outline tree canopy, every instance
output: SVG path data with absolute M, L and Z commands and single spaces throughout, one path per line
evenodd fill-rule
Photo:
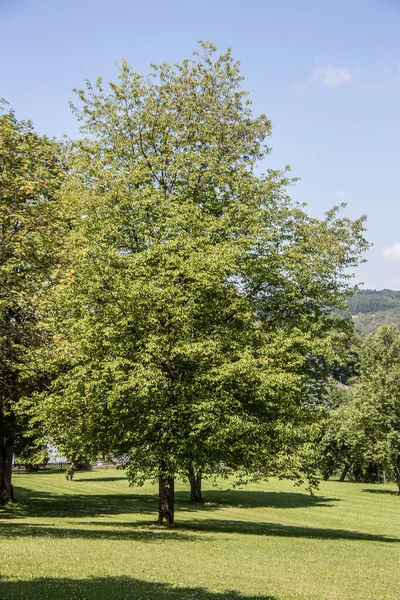
M 287 195 L 288 171 L 258 174 L 257 163 L 267 157 L 271 124 L 265 115 L 254 116 L 237 64 L 229 51 L 217 57 L 213 45 L 203 44 L 200 52 L 180 64 L 153 66 L 149 76 L 138 75 L 123 61 L 117 82 L 110 83 L 107 91 L 101 79 L 79 91 L 75 111 L 87 136 L 76 144 L 64 196 L 75 211 L 66 276 L 56 295 L 54 319 L 71 361 L 41 405 L 45 420 L 57 444 L 127 454 L 129 480 L 140 483 L 148 476 L 160 478 L 160 522 L 173 522 L 173 478 L 187 473 L 188 466 L 210 473 L 232 467 L 240 474 L 263 476 L 274 473 L 299 476 L 308 438 L 305 432 L 316 416 L 319 390 L 325 385 L 329 363 L 338 358 L 348 321 L 331 313 L 343 307 L 352 288 L 348 270 L 357 264 L 366 245 L 363 235 L 363 219 L 353 221 L 339 215 L 336 207 L 321 221 L 311 218 Z
M 17 120 L 13 112 L 5 106 L 0 116 L 0 502 L 12 499 L 11 466 L 14 445 L 20 426 L 15 409 L 21 397 L 30 393 L 38 382 L 39 372 L 37 368 L 38 352 L 47 339 L 47 330 L 41 326 L 41 309 L 45 301 L 46 291 L 51 285 L 51 274 L 56 262 L 61 232 L 65 224 L 58 195 L 64 170 L 60 158 L 60 147 L 58 143 L 35 133 L 30 122 Z
M 364 441 L 364 453 L 367 458 L 380 464 L 382 468 L 391 473 L 398 485 L 400 495 L 400 332 L 396 326 L 386 326 L 378 329 L 377 334 L 366 336 L 363 340 L 360 351 L 360 376 L 354 387 L 354 421 Z

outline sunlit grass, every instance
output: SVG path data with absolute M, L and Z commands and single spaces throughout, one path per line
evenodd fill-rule
M 400 598 L 400 498 L 395 495 L 395 486 L 330 482 L 322 482 L 315 498 L 288 482 L 273 481 L 250 486 L 243 490 L 226 491 L 226 481 L 219 490 L 205 485 L 205 505 L 190 505 L 186 484 L 178 484 L 176 513 L 177 525 L 174 529 L 163 529 L 154 525 L 157 507 L 156 488 L 149 484 L 142 488 L 129 488 L 122 471 L 98 471 L 76 474 L 74 481 L 68 483 L 62 473 L 15 475 L 17 504 L 0 510 L 1 556 L 0 598 L 15 599 L 105 600 L 113 599 L 154 600 L 159 598 L 205 600 L 248 598 L 263 600 L 316 599 L 364 600 L 395 599 Z

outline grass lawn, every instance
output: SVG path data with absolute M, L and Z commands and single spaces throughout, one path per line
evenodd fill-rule
M 162 598 L 173 600 L 232 600 L 242 598 L 263 600 L 322 599 L 358 600 L 400 599 L 400 497 L 395 496 L 396 486 L 330 482 L 322 482 L 315 498 L 290 483 L 275 480 L 228 492 L 224 481 L 220 490 L 204 485 L 205 504 L 198 507 L 189 504 L 186 484 L 179 484 L 176 496 L 176 527 L 172 530 L 155 527 L 157 500 L 155 487 L 129 488 L 123 471 L 96 471 L 76 474 L 73 482 L 67 482 L 63 474 L 16 474 L 14 479 L 18 504 L 0 509 L 0 598 L 46 600 L 154 600 Z

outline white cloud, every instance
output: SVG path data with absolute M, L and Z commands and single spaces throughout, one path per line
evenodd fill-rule
M 346 84 L 350 82 L 352 77 L 352 74 L 348 68 L 344 67 L 339 67 L 331 65 L 321 66 L 315 68 L 313 74 L 312 81 L 322 82 L 321 83 L 332 89 L 338 86 Z
M 392 246 L 385 248 L 383 252 L 383 256 L 387 262 L 398 263 L 400 263 L 400 242 L 396 242 Z

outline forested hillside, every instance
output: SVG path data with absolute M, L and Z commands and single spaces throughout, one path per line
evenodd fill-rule
M 348 300 L 349 307 L 349 311 L 353 318 L 357 329 L 362 334 L 367 334 L 375 332 L 378 327 L 389 324 L 395 324 L 400 328 L 400 291 L 396 291 L 386 289 L 382 290 L 360 290 L 357 295 Z

